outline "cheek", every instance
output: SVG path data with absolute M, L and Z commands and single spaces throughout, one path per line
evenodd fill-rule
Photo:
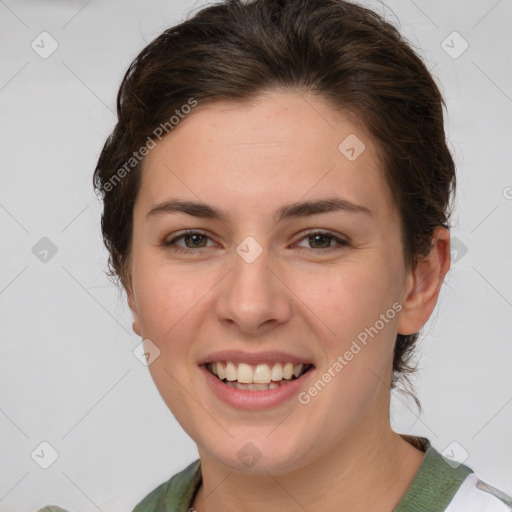
M 390 272 L 375 262 L 368 261 L 368 264 L 351 265 L 328 268 L 310 275 L 306 278 L 304 274 L 295 276 L 293 289 L 302 300 L 305 305 L 317 318 L 317 322 L 323 323 L 326 332 L 330 334 L 335 344 L 343 346 L 348 341 L 356 337 L 364 329 L 373 325 L 392 305 L 396 296 L 396 287 L 392 287 L 393 277 Z
M 159 355 L 148 368 L 159 392 L 167 406 L 181 417 L 187 411 L 187 394 L 184 390 L 192 387 L 191 374 L 193 339 L 197 331 L 197 323 L 202 316 L 200 312 L 203 305 L 205 291 L 197 274 L 195 278 L 192 276 L 161 265 L 141 262 L 140 268 L 149 270 L 139 272 L 136 277 L 137 291 L 137 303 L 140 323 L 144 337 L 152 341 L 160 351 Z
M 208 282 L 208 277 L 193 270 L 195 269 L 180 270 L 160 262 L 146 260 L 137 262 L 139 271 L 134 275 L 136 290 L 139 319 L 147 337 L 153 336 L 156 341 L 162 343 L 175 337 L 175 333 L 180 330 L 181 326 L 187 323 L 193 315 L 194 310 L 201 307 L 202 298 L 213 285 Z

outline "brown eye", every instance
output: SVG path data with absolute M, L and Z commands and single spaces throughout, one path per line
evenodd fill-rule
M 332 240 L 332 237 L 331 237 L 327 235 L 320 234 L 316 234 L 318 235 L 313 235 L 308 237 L 309 242 L 312 247 L 315 248 L 327 248 L 329 247 Z
M 192 252 L 196 249 L 199 249 L 208 247 L 207 243 L 211 239 L 205 234 L 200 232 L 194 231 L 188 231 L 170 240 L 163 243 L 164 246 L 179 252 Z
M 312 232 L 301 239 L 301 242 L 305 240 L 307 241 L 308 245 L 307 249 L 326 249 L 328 250 L 340 248 L 341 246 L 345 246 L 349 245 L 347 241 L 340 238 L 330 233 L 326 232 Z
M 204 243 L 207 239 L 208 238 L 203 235 L 199 234 L 195 234 L 193 235 L 186 235 L 182 236 L 183 240 L 185 241 L 185 245 L 189 248 L 205 247 Z

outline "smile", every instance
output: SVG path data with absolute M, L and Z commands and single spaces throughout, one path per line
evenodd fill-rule
M 264 363 L 253 365 L 245 363 L 236 363 L 232 361 L 215 361 L 206 364 L 207 370 L 218 379 L 231 388 L 247 391 L 264 391 L 276 389 L 293 381 L 299 378 L 313 368 L 313 364 L 294 364 L 290 362 L 277 362 L 270 365 Z

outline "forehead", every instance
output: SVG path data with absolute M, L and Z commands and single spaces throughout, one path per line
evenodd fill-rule
M 196 108 L 146 156 L 143 166 L 140 196 L 147 210 L 156 203 L 177 196 L 213 203 L 230 203 L 244 208 L 261 208 L 286 202 L 336 195 L 360 204 L 371 205 L 378 215 L 393 210 L 378 151 L 373 140 L 363 125 L 348 112 L 340 113 L 316 96 L 286 92 L 271 92 L 248 102 L 235 102 L 215 101 Z

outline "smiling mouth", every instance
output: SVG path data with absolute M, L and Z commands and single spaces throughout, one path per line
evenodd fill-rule
M 266 364 L 251 365 L 244 363 L 235 363 L 232 361 L 218 361 L 214 362 L 210 362 L 205 365 L 209 372 L 228 386 L 237 389 L 247 391 L 263 391 L 275 389 L 292 381 L 300 378 L 305 374 L 313 369 L 315 365 L 309 364 L 275 363 L 270 365 Z

